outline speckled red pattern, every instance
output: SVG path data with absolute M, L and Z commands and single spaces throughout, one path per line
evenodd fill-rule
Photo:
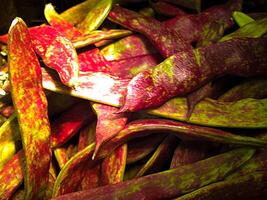
M 256 146 L 264 146 L 267 142 L 252 137 L 248 137 L 232 134 L 232 133 L 213 128 L 195 125 L 189 124 L 182 122 L 172 120 L 160 119 L 139 119 L 141 120 L 136 120 L 129 123 L 114 137 L 102 146 L 98 153 L 98 158 L 104 157 L 110 154 L 115 148 L 124 143 L 132 139 L 149 135 L 158 134 L 164 134 L 167 132 L 174 134 L 178 137 L 182 139 L 189 139 L 210 141 L 222 143 L 240 144 L 244 144 Z
M 228 74 L 249 77 L 247 76 L 266 75 L 267 71 L 267 60 L 266 56 L 267 50 L 267 38 L 261 38 L 259 39 L 236 39 L 211 45 L 204 47 L 175 54 L 153 68 L 142 72 L 135 76 L 129 83 L 127 87 L 127 93 L 124 104 L 120 111 L 136 111 L 161 105 L 169 99 L 176 96 L 181 96 L 191 92 L 213 79 L 224 74 Z
M 226 29 L 232 26 L 234 23 L 232 19 L 232 12 L 235 11 L 241 10 L 242 4 L 242 0 L 231 0 L 226 3 L 227 4 L 212 7 L 204 11 L 199 14 L 191 15 L 187 14 L 183 15 L 179 15 L 164 22 L 165 26 L 175 30 L 181 34 L 188 43 L 200 41 L 203 39 L 204 35 L 210 28 L 210 24 L 214 23 L 218 23 L 223 26 L 223 29 Z
M 95 141 L 96 145 L 94 154 L 96 155 L 102 144 L 106 142 L 118 134 L 118 132 L 122 130 L 125 126 L 127 122 L 129 114 L 125 113 L 117 113 L 118 109 L 118 108 L 102 104 L 95 103 L 94 102 L 92 106 L 97 115 L 96 136 Z
M 23 150 L 21 150 L 15 154 L 8 162 L 5 166 L 0 172 L 0 199 L 2 200 L 11 198 L 11 197 L 22 183 L 23 181 L 23 164 L 24 154 Z
M 81 127 L 86 124 L 92 122 L 95 118 L 95 116 L 90 106 L 90 102 L 82 102 L 75 105 L 71 108 L 69 109 L 65 112 L 61 114 L 59 118 L 54 121 L 51 125 L 51 146 L 54 148 L 64 144 L 65 143 L 74 135 L 78 132 Z
M 131 30 L 141 33 L 146 36 L 165 58 L 170 56 L 178 52 L 186 50 L 191 49 L 191 44 L 186 43 L 183 37 L 176 31 L 167 27 L 164 27 L 160 22 L 155 19 L 151 17 L 144 16 L 133 11 L 115 5 L 111 11 L 108 16 L 110 20 L 123 26 Z
M 9 54 L 8 56 L 12 99 L 16 110 L 21 133 L 22 142 L 25 155 L 25 165 L 24 169 L 25 173 L 24 179 L 25 195 L 25 199 L 41 199 L 45 198 L 45 192 L 48 187 L 49 169 L 51 156 L 50 141 L 50 125 L 47 113 L 47 102 L 45 94 L 42 87 L 41 70 L 37 57 L 35 54 L 29 33 L 26 24 L 19 18 L 15 18 L 9 31 L 9 39 L 8 44 Z
M 59 32 L 54 28 L 46 25 L 44 26 L 35 27 L 31 29 L 31 38 L 34 48 L 37 53 L 42 59 L 45 64 L 49 67 L 57 71 L 62 82 L 64 84 L 71 87 L 77 85 L 77 81 L 79 73 L 79 66 L 78 57 L 76 51 L 73 46 L 73 45 L 63 34 Z
M 131 200 L 138 199 L 149 200 L 166 199 L 173 198 L 214 182 L 224 179 L 226 175 L 236 169 L 252 157 L 254 150 L 244 148 L 242 149 L 238 149 L 224 153 L 196 163 L 178 168 L 138 178 L 123 182 L 94 189 L 61 196 L 53 199 L 58 200 L 73 200 L 75 199 L 88 200 L 123 199 Z

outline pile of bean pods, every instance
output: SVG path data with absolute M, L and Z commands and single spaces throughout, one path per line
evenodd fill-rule
M 256 1 L 228 0 L 221 4 L 198 0 L 185 1 L 181 0 L 87 0 L 59 14 L 53 4 L 47 4 L 44 9 L 46 23 L 38 26 L 28 27 L 22 18 L 16 17 L 13 21 L 7 34 L 0 37 L 0 200 L 12 199 L 41 200 L 53 199 L 58 200 L 100 200 L 121 199 L 164 200 L 168 199 L 185 200 L 265 200 L 267 195 L 267 39 L 267 13 L 249 12 L 249 6 L 257 6 Z

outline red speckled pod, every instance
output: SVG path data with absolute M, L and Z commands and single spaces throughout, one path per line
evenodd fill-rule
M 238 177 L 243 176 L 246 174 L 247 174 L 260 171 L 265 171 L 267 167 L 267 150 L 265 149 L 259 149 L 252 158 L 238 170 L 227 177 L 227 180 L 233 180 Z M 266 140 L 267 138 L 267 132 L 265 131 L 264 131 L 258 135 L 257 138 L 263 139 Z
M 239 199 L 246 200 L 250 200 L 254 199 L 261 200 L 265 200 L 267 193 L 267 175 L 266 171 L 261 171 L 257 172 L 251 173 L 240 176 L 232 180 L 226 180 L 211 184 L 201 188 L 183 196 L 177 198 L 174 200 L 215 200 L 213 199 L 220 200 L 235 200 Z
M 97 153 L 102 144 L 106 142 L 118 134 L 118 132 L 122 130 L 127 122 L 128 118 L 128 114 L 124 113 L 116 113 L 118 110 L 118 108 L 102 104 L 94 103 L 93 102 L 92 106 L 97 115 L 96 137 L 95 143 L 96 143 L 95 151 L 94 155 L 97 155 Z
M 87 147 L 89 145 L 95 142 L 96 123 L 94 122 L 86 126 L 81 129 L 80 132 L 78 144 L 78 151 L 80 151 Z
M 89 122 L 94 120 L 95 116 L 92 110 L 91 109 L 89 102 L 80 102 L 65 112 L 61 114 L 59 118 L 54 121 L 51 126 L 52 133 L 51 136 L 51 145 L 53 148 L 61 145 L 67 142 L 73 135 L 77 133 L 82 126 Z
M 129 83 L 127 87 L 127 93 L 124 106 L 121 109 L 121 111 L 135 111 L 147 108 L 158 106 L 162 104 L 166 101 L 175 96 L 180 96 L 191 92 L 213 79 L 221 75 L 228 74 L 240 76 L 246 76 L 267 75 L 267 59 L 266 55 L 267 51 L 267 38 L 253 39 L 249 39 L 235 39 L 211 45 L 193 50 L 178 53 L 172 56 L 153 68 L 142 72 L 135 76 Z
M 8 49 L 9 53 L 8 57 L 11 87 L 11 91 L 13 103 L 16 110 L 21 133 L 22 142 L 25 155 L 25 179 L 24 183 L 25 189 L 25 199 L 42 199 L 45 195 L 44 193 L 48 186 L 49 171 L 49 167 L 51 155 L 50 144 L 50 125 L 47 113 L 47 101 L 43 89 L 42 84 L 41 69 L 36 55 L 33 49 L 30 36 L 25 23 L 20 18 L 16 18 L 12 23 L 9 33 Z
M 140 199 L 147 200 L 168 199 L 176 197 L 189 192 L 214 182 L 222 180 L 230 173 L 235 170 L 252 157 L 254 150 L 249 148 L 244 148 L 235 150 L 206 159 L 193 164 L 162 172 L 130 180 L 124 182 L 97 188 L 91 190 L 60 196 L 54 200 L 72 200 L 76 199 L 87 200 L 125 199 L 129 200 Z
M 122 60 L 112 61 L 109 62 L 109 65 L 112 66 L 112 75 L 117 76 L 124 79 L 128 79 L 132 78 L 139 73 L 143 71 L 151 68 L 155 66 L 161 62 L 161 56 L 158 54 L 146 54 L 148 55 L 139 56 Z
M 83 53 L 78 54 L 79 61 L 80 65 L 80 69 L 81 73 L 86 72 L 102 72 L 106 73 L 111 74 L 112 68 L 109 64 L 109 62 L 103 57 L 98 48 L 94 48 L 94 49 L 82 52 Z
M 100 169 L 98 161 L 93 160 L 91 159 L 93 154 L 95 145 L 91 144 L 84 149 L 73 156 L 64 166 L 57 177 L 53 190 L 53 197 L 76 191 L 82 190 L 89 189 L 99 186 Z
M 77 85 L 77 81 L 79 73 L 79 66 L 78 57 L 75 49 L 74 48 L 72 43 L 66 38 L 65 38 L 63 34 L 59 32 L 54 28 L 50 26 L 38 26 L 40 27 L 35 27 L 31 29 L 31 37 L 34 48 L 38 55 L 42 58 L 44 63 L 49 67 L 57 71 L 62 82 L 66 85 L 72 87 Z
M 174 134 L 182 139 L 193 139 L 200 140 L 212 141 L 220 143 L 239 144 L 257 146 L 264 146 L 267 142 L 256 138 L 237 135 L 232 134 L 228 132 L 212 128 L 199 126 L 176 121 L 161 119 L 144 119 L 133 121 L 128 124 L 114 137 L 106 143 L 101 147 L 97 156 L 100 158 L 104 157 L 112 152 L 115 148 L 129 140 L 137 137 L 149 135 L 149 134 L 164 133 L 168 132 Z
M 127 144 L 123 144 L 115 150 L 114 151 L 114 152 L 103 160 L 101 167 L 101 184 L 104 185 L 113 184 L 118 183 L 123 181 L 125 168 L 126 164 L 127 150 Z
M 195 140 L 197 141 L 181 141 L 181 142 L 177 147 L 174 152 L 172 159 L 170 168 L 176 168 L 184 165 L 193 163 L 203 159 L 208 155 L 208 143 L 206 142 Z
M 133 11 L 123 8 L 119 6 L 114 6 L 109 15 L 110 20 L 134 31 L 141 33 L 146 36 L 159 51 L 164 57 L 168 57 L 180 51 L 183 51 L 192 48 L 191 45 L 185 42 L 183 37 L 176 31 L 165 26 L 155 19 L 151 17 L 141 15 Z
M 101 49 L 101 53 L 105 58 L 105 59 L 109 61 L 122 60 L 126 59 L 129 60 L 129 58 L 137 57 L 142 56 L 149 54 L 156 54 L 157 52 L 156 50 L 146 37 L 140 34 L 135 34 L 128 36 L 121 39 Z
M 42 58 L 45 64 L 49 67 L 57 71 L 62 82 L 66 85 L 73 87 L 76 83 L 78 78 L 79 72 L 79 64 L 77 54 L 72 43 L 66 38 L 65 38 L 64 34 L 58 31 L 51 26 L 43 25 L 39 26 L 33 27 L 29 29 L 33 46 L 38 55 Z M 3 37 L 7 39 L 7 37 Z
M 124 79 L 129 79 L 140 72 L 155 66 L 156 65 L 161 61 L 160 56 L 155 54 L 149 54 L 141 56 L 134 57 L 126 59 L 113 61 L 107 61 L 105 58 L 97 48 L 91 50 L 83 52 L 78 55 L 80 66 L 81 74 L 84 72 L 101 72 L 105 73 Z
M 9 199 L 15 192 L 20 185 L 22 184 L 23 180 L 23 162 L 24 154 L 23 150 L 21 150 L 15 154 L 12 158 L 12 159 L 8 161 L 8 162 L 0 172 L 0 199 L 3 200 Z
M 260 171 L 265 171 L 267 167 L 267 153 L 266 149 L 262 149 L 264 150 L 258 150 L 254 156 L 245 164 L 238 170 L 232 174 L 231 174 L 225 179 L 229 180 L 233 180 L 241 176 L 245 176 L 244 175 Z
M 242 0 L 230 0 L 229 2 L 223 5 L 215 6 L 208 9 L 204 11 L 197 15 L 179 15 L 171 19 L 164 22 L 165 26 L 173 29 L 180 33 L 188 43 L 196 42 L 203 40 L 207 31 L 212 31 L 209 29 L 213 27 L 210 24 L 217 23 L 222 26 L 223 30 L 230 27 L 233 23 L 232 16 L 232 12 L 236 10 L 241 10 L 242 6 Z

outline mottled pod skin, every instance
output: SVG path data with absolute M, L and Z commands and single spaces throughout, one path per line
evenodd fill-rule
M 50 125 L 47 113 L 47 100 L 42 86 L 41 69 L 36 55 L 35 54 L 29 33 L 26 25 L 21 18 L 16 18 L 12 23 L 9 33 L 8 49 L 9 53 L 8 57 L 12 99 L 17 114 L 21 135 L 23 147 L 25 154 L 25 164 L 24 168 L 25 174 L 24 184 L 25 188 L 25 199 L 43 199 L 45 195 L 45 191 L 48 187 L 49 169 L 51 155 L 50 142 Z
M 206 159 L 193 164 L 158 173 L 123 182 L 94 189 L 61 196 L 54 199 L 60 200 L 85 199 L 89 200 L 112 199 L 128 199 L 132 200 L 137 199 L 152 200 L 173 198 L 192 191 L 196 189 L 217 181 L 224 179 L 226 175 L 232 172 L 253 156 L 255 150 L 248 148 L 244 148 L 235 150 Z
M 65 143 L 75 134 L 77 133 L 82 126 L 88 123 L 93 121 L 95 118 L 95 116 L 90 106 L 90 102 L 80 102 L 73 106 L 68 110 L 60 115 L 60 117 L 54 121 L 51 125 L 52 134 L 51 135 L 51 146 L 54 148 L 64 144 Z
M 226 102 L 215 100 L 208 98 L 204 99 L 197 104 L 191 114 L 190 118 L 187 117 L 188 110 L 187 101 L 185 98 L 177 97 L 169 100 L 161 106 L 147 111 L 149 113 L 161 117 L 182 121 L 186 121 L 191 123 L 196 124 L 207 126 L 231 128 L 267 128 L 267 113 L 266 109 L 267 103 L 267 99 L 256 99 L 248 98 L 234 101 L 230 102 Z M 240 95 L 234 95 L 235 97 Z
M 152 69 L 144 71 L 135 76 L 129 83 L 127 87 L 127 94 L 125 99 L 125 103 L 121 109 L 121 112 L 130 112 L 158 106 L 175 96 L 180 96 L 191 92 L 213 79 L 219 76 L 226 74 L 241 76 L 255 76 L 259 75 L 263 76 L 267 76 L 267 60 L 266 56 L 267 50 L 267 38 L 251 39 L 245 38 L 247 39 L 235 39 L 211 45 L 193 50 L 184 51 L 173 55 Z
M 109 62 L 112 67 L 112 74 L 115 76 L 117 76 L 123 79 L 130 79 L 132 78 L 139 73 L 143 71 L 151 68 L 155 66 L 161 62 L 161 56 L 158 54 L 146 54 L 148 55 L 139 56 L 127 59 L 115 61 L 111 61 Z
M 14 107 L 11 105 L 7 105 L 5 106 L 0 109 L 0 114 L 4 117 L 9 118 L 14 112 Z
M 95 142 L 96 144 L 94 155 L 94 156 L 98 154 L 97 153 L 102 144 L 106 142 L 118 134 L 118 132 L 122 130 L 125 126 L 128 120 L 128 114 L 124 113 L 117 113 L 118 109 L 118 108 L 102 104 L 94 103 L 93 102 L 92 106 L 97 115 L 96 136 Z
M 122 145 L 113 151 L 113 153 L 104 159 L 101 165 L 101 183 L 102 185 L 106 185 L 118 183 L 123 181 L 126 164 L 127 150 L 127 144 L 124 144 Z
M 97 48 L 95 48 L 93 49 L 79 53 L 78 56 L 80 65 L 80 69 L 81 73 L 86 72 L 101 72 L 111 74 L 112 68 L 109 63 L 100 52 L 101 51 Z
M 95 122 L 91 122 L 93 123 L 90 123 L 86 126 L 81 129 L 80 131 L 78 145 L 78 151 L 80 151 L 87 147 L 89 145 L 95 142 L 96 123 Z
M 131 35 L 123 38 L 117 41 L 116 41 L 109 45 L 101 49 L 101 53 L 105 58 L 105 59 L 109 61 L 122 60 L 142 56 L 150 54 L 156 54 L 157 52 L 156 50 L 151 44 L 147 38 L 140 34 L 133 34 Z
M 142 136 L 146 136 L 152 134 L 156 134 L 160 133 L 163 134 L 167 132 L 174 134 L 178 137 L 182 139 L 190 139 L 211 141 L 221 143 L 235 144 L 255 146 L 263 147 L 267 142 L 263 140 L 245 136 L 235 135 L 228 132 L 217 129 L 206 127 L 199 126 L 185 123 L 171 120 L 159 119 L 139 119 L 141 120 L 136 120 L 129 123 L 114 137 L 102 146 L 99 150 L 97 157 L 100 158 L 106 157 L 108 155 L 117 147 L 122 144 L 132 139 Z
M 226 180 L 235 180 L 236 178 L 241 177 L 247 174 L 264 171 L 266 172 L 267 164 L 267 150 L 265 149 L 259 149 L 261 150 L 257 150 L 257 151 L 253 157 L 246 163 L 242 166 L 235 172 L 226 177 Z
M 66 38 L 64 34 L 55 29 L 54 27 L 46 25 L 37 26 L 29 28 L 32 44 L 34 48 L 38 55 L 42 58 L 44 63 L 49 67 L 57 71 L 62 82 L 64 84 L 70 87 L 73 87 L 77 85 L 77 81 L 79 74 L 79 66 L 78 57 L 75 49 L 71 41 Z M 7 35 L 0 38 L 1 41 L 6 43 L 7 39 Z
M 79 66 L 78 57 L 73 45 L 63 34 L 59 32 L 54 28 L 50 26 L 38 26 L 40 27 L 35 27 L 31 29 L 31 37 L 34 48 L 38 55 L 42 58 L 44 63 L 49 67 L 57 71 L 62 82 L 64 84 L 70 87 L 73 87 L 77 85 L 77 81 L 79 74 Z
M 119 6 L 115 5 L 111 11 L 108 16 L 110 20 L 121 25 L 126 28 L 140 33 L 147 37 L 150 41 L 159 51 L 164 58 L 168 57 L 178 52 L 190 49 L 192 49 L 191 45 L 185 42 L 183 37 L 181 36 L 179 32 L 164 26 L 158 21 L 152 17 L 144 16 L 133 11 L 123 8 Z
M 254 199 L 261 200 L 265 200 L 267 193 L 267 175 L 266 171 L 258 171 L 260 172 L 249 173 L 231 180 L 226 180 L 214 183 L 211 184 L 194 191 L 183 196 L 177 198 L 174 200 L 215 200 L 213 199 L 220 200 L 235 200 L 239 199 L 246 200 L 250 200 Z
M 243 175 L 248 174 L 256 172 L 266 171 L 267 165 L 267 152 L 266 148 L 264 149 L 259 149 L 252 158 L 252 159 L 242 166 L 235 172 L 229 175 L 226 179 L 229 180 L 233 180 L 237 178 L 238 177 L 245 176 Z M 267 134 L 266 130 L 264 131 L 258 135 L 257 134 L 257 138 L 260 138 L 266 140 L 267 138 Z
M 197 15 L 179 15 L 171 19 L 164 22 L 165 26 L 175 30 L 181 34 L 186 42 L 190 43 L 199 41 L 203 40 L 207 32 L 214 28 L 210 25 L 215 24 L 222 26 L 223 30 L 231 27 L 234 23 L 232 19 L 232 12 L 236 10 L 241 10 L 242 6 L 242 0 L 231 0 L 226 3 L 227 4 L 212 7 L 204 11 Z
M 14 194 L 18 187 L 22 184 L 23 180 L 23 164 L 24 154 L 23 150 L 21 150 L 18 152 L 11 158 L 0 172 L 0 199 L 3 200 L 9 199 Z
M 201 160 L 206 158 L 209 155 L 208 152 L 210 146 L 208 142 L 198 141 L 200 140 L 192 141 L 188 141 L 184 140 L 186 141 L 181 141 L 177 147 L 176 148 L 172 157 L 170 168 L 176 168 L 184 165 L 193 163 Z
M 266 82 L 264 78 L 255 78 L 231 89 L 219 98 L 220 101 L 235 101 L 237 102 L 221 105 L 224 103 L 218 102 L 214 102 L 208 106 L 209 101 L 202 101 L 197 108 L 206 107 L 206 109 L 200 109 L 207 113 L 208 120 L 205 120 L 205 114 L 202 116 L 198 109 L 195 113 L 198 113 L 198 115 L 193 115 L 193 118 L 197 117 L 198 123 L 203 119 L 211 125 L 216 121 L 217 125 L 225 123 L 224 127 L 238 127 L 236 126 L 249 127 L 254 126 L 258 127 L 265 126 L 266 123 L 261 120 L 266 118 L 264 116 L 265 106 L 265 99 L 257 103 L 256 104 L 257 100 L 247 99 L 248 100 L 237 101 L 246 98 L 264 98 L 266 95 L 266 88 L 265 86 Z M 232 33 L 227 35 L 220 40 L 219 42 L 229 40 L 235 38 L 245 38 L 243 37 L 256 38 L 261 37 L 267 31 L 266 26 L 267 19 L 266 18 L 256 21 L 251 22 Z M 193 119 L 189 118 L 192 113 L 194 108 L 197 103 L 205 97 L 209 96 L 213 90 L 209 82 L 208 84 L 192 92 L 187 96 L 187 100 L 188 108 L 187 115 L 188 121 L 192 122 L 196 120 Z M 165 103 L 162 107 L 158 108 L 158 114 L 161 113 L 160 116 L 163 116 L 168 113 L 165 117 L 171 118 L 174 116 L 183 115 L 183 109 L 181 106 L 182 99 L 177 98 L 169 101 Z M 216 120 L 216 115 L 219 116 L 220 120 Z M 251 112 L 246 112 L 247 108 L 249 108 Z M 213 112 L 215 109 L 218 113 L 218 115 Z M 230 114 L 229 116 L 225 116 L 226 112 Z M 237 118 L 241 122 L 237 124 Z M 259 117 L 259 113 L 264 115 Z M 220 109 L 222 105 L 225 108 Z M 178 117 L 180 120 L 184 117 Z M 172 112 L 168 112 L 172 109 Z M 241 114 L 242 111 L 245 114 Z M 212 108 L 214 104 L 214 109 Z M 212 118 L 209 117 L 212 115 Z M 246 106 L 251 105 L 248 107 Z
M 115 76 L 124 79 L 129 79 L 140 72 L 150 68 L 153 67 L 159 63 L 160 63 L 160 60 L 159 55 L 153 54 L 149 54 L 141 56 L 134 57 L 126 59 L 111 61 L 107 61 L 106 59 L 101 53 L 98 48 L 96 48 L 91 50 L 85 51 L 79 54 L 78 55 L 80 67 L 80 73 L 87 72 L 101 72 Z
M 93 160 L 91 159 L 94 151 L 95 144 L 91 144 L 73 156 L 64 166 L 57 177 L 53 190 L 53 197 L 81 190 L 90 189 L 99 186 L 99 179 L 100 173 L 98 165 L 98 161 Z

